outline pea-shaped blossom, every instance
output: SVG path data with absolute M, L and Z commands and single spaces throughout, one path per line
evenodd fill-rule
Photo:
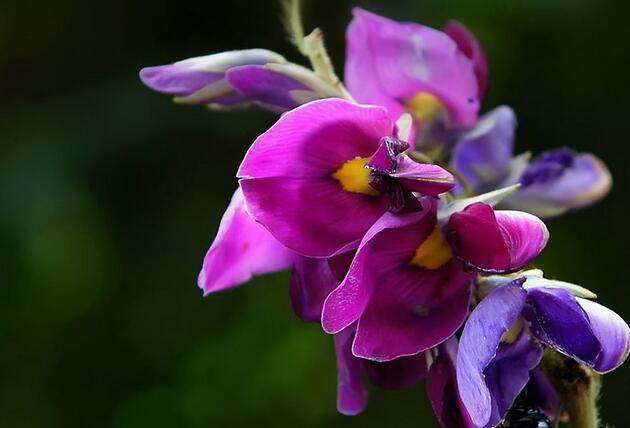
M 480 99 L 487 84 L 487 68 L 481 48 L 470 32 L 458 23 L 449 23 L 443 32 L 415 23 L 400 23 L 355 7 L 353 11 L 354 17 L 347 30 L 346 38 L 347 48 L 344 80 L 350 92 L 360 102 L 385 106 L 394 118 L 406 112 L 410 112 L 425 135 L 439 133 L 449 129 L 467 128 L 475 124 L 480 104 Z M 430 138 L 441 138 L 437 134 Z
M 312 102 L 286 113 L 267 131 L 255 140 L 241 164 L 238 174 L 250 214 L 270 231 L 273 236 L 285 246 L 303 255 L 311 257 L 327 257 L 356 246 L 366 232 L 383 213 L 390 211 L 400 212 L 418 209 L 418 203 L 412 192 L 434 196 L 450 190 L 453 185 L 453 176 L 437 165 L 416 163 L 405 154 L 408 143 L 398 140 L 395 124 L 383 107 L 357 105 L 340 99 L 326 99 Z
M 461 399 L 476 426 L 483 427 L 494 427 L 499 423 L 530 378 L 530 372 L 538 363 L 542 354 L 541 343 L 573 358 L 600 373 L 610 372 L 624 362 L 630 350 L 630 328 L 617 314 L 597 303 L 574 296 L 564 289 L 555 287 L 553 281 L 521 277 L 498 287 L 482 300 L 469 317 L 462 334 L 457 361 L 458 385 Z
M 465 179 L 469 189 L 474 193 L 485 192 L 493 188 L 520 183 L 520 188 L 502 202 L 502 207 L 530 212 L 544 218 L 554 217 L 594 203 L 606 195 L 610 189 L 612 182 L 611 175 L 604 163 L 594 155 L 586 153 L 580 154 L 565 147 L 548 151 L 530 161 L 528 155 L 514 156 L 514 140 L 517 121 L 514 113 L 508 106 L 501 106 L 484 115 L 474 128 L 461 135 L 457 141 L 452 158 L 452 165 Z
M 322 316 L 322 326 L 328 333 L 336 333 L 357 322 L 353 351 L 356 356 L 377 361 L 386 361 L 417 354 L 446 340 L 462 325 L 468 313 L 473 280 L 477 271 L 507 272 L 520 269 L 540 253 L 549 238 L 545 224 L 534 216 L 525 213 L 509 211 L 495 211 L 485 203 L 474 203 L 440 221 L 437 215 L 437 199 L 426 197 L 421 200 L 423 211 L 405 214 L 386 213 L 372 226 L 361 242 L 344 280 L 325 300 Z

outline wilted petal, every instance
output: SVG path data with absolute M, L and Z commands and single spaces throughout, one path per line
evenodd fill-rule
M 533 288 L 528 290 L 527 304 L 522 314 L 528 322 L 532 333 L 540 340 L 549 346 L 591 367 L 595 366 L 602 348 L 600 343 L 592 328 L 588 317 L 586 313 L 571 294 L 564 290 L 556 288 Z
M 210 293 L 234 287 L 248 281 L 254 276 L 285 269 L 290 266 L 295 257 L 293 253 L 281 244 L 262 226 L 254 221 L 247 213 L 242 193 L 239 187 L 235 192 L 229 205 L 221 221 L 215 240 L 206 254 L 203 262 L 203 266 L 198 278 L 198 284 L 206 296 Z
M 504 178 L 514 150 L 514 137 L 516 125 L 516 117 L 512 109 L 506 106 L 500 106 L 482 116 L 473 129 L 461 135 L 457 141 L 452 157 L 452 165 L 467 181 L 472 188 L 478 191 L 483 191 L 490 188 Z
M 352 253 L 339 255 L 334 258 L 319 259 L 296 256 L 290 281 L 290 296 L 293 309 L 300 319 L 307 322 L 320 322 L 324 302 L 329 293 L 337 287 L 343 279 L 352 258 Z M 344 272 L 340 277 L 337 271 L 338 265 L 345 264 Z
M 603 374 L 616 368 L 624 362 L 630 352 L 630 331 L 626 322 L 617 314 L 604 306 L 592 301 L 580 298 L 576 298 L 577 303 L 582 307 L 588 316 L 592 330 L 599 341 L 601 346 L 601 350 L 592 369 Z
M 399 358 L 391 361 L 383 362 L 379 362 L 363 360 L 364 367 L 371 383 L 381 389 L 394 390 L 406 389 L 415 385 L 427 375 L 427 361 L 425 355 L 422 353 L 414 356 Z
M 521 288 L 523 280 L 519 279 L 507 285 L 492 291 L 473 311 L 465 325 L 461 338 L 457 358 L 457 379 L 461 399 L 469 413 L 472 420 L 476 425 L 483 427 L 489 422 L 492 415 L 492 410 L 496 405 L 496 400 L 485 381 L 485 370 L 492 362 L 500 345 L 502 337 L 518 318 L 525 304 L 527 292 Z
M 321 257 L 329 256 L 355 241 L 359 241 L 367 230 L 389 205 L 388 198 L 347 191 L 332 176 L 345 162 L 360 157 L 370 157 L 377 148 L 381 137 L 392 134 L 394 125 L 383 108 L 360 106 L 338 99 L 316 100 L 282 115 L 277 123 L 255 141 L 245 158 L 238 172 L 250 213 L 269 230 L 283 244 L 306 256 Z
M 455 365 L 457 360 L 457 339 L 453 337 L 439 347 L 437 356 L 430 368 L 427 380 L 427 394 L 436 417 L 441 427 L 446 428 L 476 428 L 470 419 L 470 417 L 460 398 L 457 383 L 456 369 Z
M 472 62 L 457 47 L 456 43 L 445 33 L 413 23 L 399 23 L 355 7 L 353 11 L 354 17 L 347 30 L 347 54 L 344 80 L 353 96 L 360 102 L 371 103 L 385 106 L 393 117 L 398 117 L 406 110 L 399 100 L 411 98 L 421 92 L 428 93 L 438 98 L 448 109 L 452 124 L 456 126 L 471 126 L 476 119 L 479 106 L 479 92 Z
M 520 179 L 522 186 L 518 191 L 504 201 L 503 206 L 526 211 L 544 218 L 554 217 L 565 213 L 569 211 L 581 208 L 596 202 L 605 196 L 611 188 L 612 182 L 611 174 L 605 164 L 592 154 L 578 154 L 568 149 L 557 149 L 543 154 L 534 160 L 526 169 Z
M 495 356 L 484 372 L 485 380 L 492 397 L 492 407 L 491 416 L 485 427 L 494 427 L 503 419 L 517 397 L 528 382 L 531 370 L 538 365 L 542 356 L 542 349 L 539 343 L 527 332 L 523 330 L 513 343 L 501 343 Z
M 303 84 L 264 65 L 248 65 L 230 69 L 227 73 L 227 80 L 229 84 L 241 94 L 247 98 L 260 103 L 267 108 L 280 112 L 289 110 L 307 102 L 320 98 L 318 94 Z
M 515 271 L 521 268 L 537 256 L 545 246 L 549 236 L 547 229 L 543 222 L 533 215 L 516 211 L 495 211 L 488 205 L 481 203 L 477 203 L 467 207 L 461 212 L 453 214 L 450 218 L 448 225 L 448 235 L 455 254 L 467 264 L 479 270 L 491 272 L 506 272 Z
M 367 404 L 368 394 L 364 386 L 362 376 L 362 361 L 353 355 L 351 349 L 354 336 L 354 329 L 351 327 L 340 332 L 334 336 L 338 376 L 337 408 L 340 413 L 350 416 L 359 414 L 364 410 Z
M 445 25 L 443 31 L 455 41 L 459 49 L 473 62 L 474 70 L 478 84 L 480 97 L 483 97 L 487 89 L 488 83 L 488 67 L 485 54 L 480 44 L 471 31 L 462 24 L 456 21 L 452 20 Z
M 454 185 L 454 181 L 453 177 L 449 172 L 437 165 L 417 163 L 404 154 L 399 156 L 396 171 L 389 175 L 395 178 L 410 191 L 417 192 L 425 195 L 436 196 L 451 190 Z

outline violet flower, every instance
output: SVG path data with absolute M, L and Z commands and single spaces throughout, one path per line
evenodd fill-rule
M 604 197 L 609 191 L 612 181 L 610 174 L 604 163 L 592 154 L 579 154 L 569 149 L 563 148 L 545 152 L 530 162 L 528 155 L 513 157 L 516 120 L 514 112 L 508 106 L 501 106 L 482 116 L 476 126 L 459 137 L 453 153 L 452 162 L 453 168 L 464 177 L 469 188 L 474 193 L 479 193 L 520 182 L 521 186 L 515 193 L 504 200 L 502 207 L 526 211 L 544 218 L 554 217 L 594 203 Z
M 594 302 L 574 296 L 564 289 L 553 286 L 553 282 L 546 286 L 544 281 L 534 281 L 532 286 L 526 286 L 527 278 L 518 278 L 504 285 L 499 286 L 480 302 L 469 318 L 462 333 L 457 362 L 457 373 L 460 396 L 474 423 L 480 427 L 494 427 L 499 423 L 529 379 L 531 370 L 537 366 L 542 354 L 542 344 L 571 357 L 598 372 L 605 373 L 614 369 L 624 362 L 630 350 L 630 328 L 617 314 Z
M 452 336 L 462 324 L 467 316 L 475 271 L 507 272 L 518 270 L 539 254 L 547 242 L 548 234 L 546 227 L 538 218 L 521 212 L 495 211 L 485 203 L 474 203 L 438 222 L 436 201 L 428 197 L 422 199 L 423 211 L 406 214 L 386 213 L 368 230 L 360 244 L 343 282 L 326 298 L 322 315 L 322 327 L 329 333 L 337 333 L 357 322 L 356 334 L 352 351 L 356 356 L 377 361 L 389 361 L 400 357 L 413 355 L 435 346 Z
M 340 99 L 316 100 L 295 109 L 282 116 L 273 126 L 253 143 L 238 171 L 240 182 L 251 215 L 268 229 L 282 244 L 300 254 L 312 257 L 326 257 L 355 247 L 367 231 L 381 215 L 389 210 L 397 212 L 416 209 L 417 203 L 411 192 L 437 196 L 453 187 L 452 175 L 437 165 L 416 163 L 403 153 L 409 146 L 406 142 L 398 140 L 395 126 L 384 108 L 372 106 L 360 106 Z

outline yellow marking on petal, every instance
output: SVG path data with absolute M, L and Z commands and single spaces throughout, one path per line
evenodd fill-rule
M 427 92 L 420 92 L 408 100 L 405 104 L 409 112 L 418 120 L 422 123 L 430 123 L 436 120 L 436 119 L 447 118 L 448 111 L 438 98 Z
M 510 344 L 515 342 L 523 328 L 523 323 L 522 318 L 519 317 L 505 333 L 501 336 L 501 342 Z
M 409 263 L 416 266 L 432 270 L 440 268 L 452 259 L 453 255 L 450 246 L 446 241 L 440 227 L 437 224 L 431 233 L 422 243 L 417 249 L 413 258 Z
M 379 192 L 370 185 L 370 170 L 364 166 L 369 162 L 369 157 L 359 157 L 347 161 L 336 171 L 332 175 L 333 178 L 339 181 L 345 191 L 355 193 L 365 194 L 373 196 L 379 195 Z

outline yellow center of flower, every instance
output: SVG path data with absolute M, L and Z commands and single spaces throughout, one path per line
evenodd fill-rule
M 370 170 L 364 166 L 369 162 L 369 157 L 359 157 L 347 161 L 336 171 L 331 176 L 340 183 L 344 190 L 348 192 L 364 194 L 374 196 L 379 195 L 379 192 L 370 185 Z
M 408 100 L 405 104 L 409 113 L 422 123 L 430 123 L 438 119 L 446 118 L 448 113 L 447 110 L 437 97 L 427 92 L 420 92 Z
M 510 344 L 515 342 L 522 330 L 523 326 L 523 320 L 519 317 L 505 333 L 501 336 L 501 342 Z
M 450 247 L 441 231 L 442 230 L 437 224 L 431 233 L 422 243 L 417 249 L 414 256 L 409 264 L 431 270 L 440 268 L 452 259 L 453 255 Z

